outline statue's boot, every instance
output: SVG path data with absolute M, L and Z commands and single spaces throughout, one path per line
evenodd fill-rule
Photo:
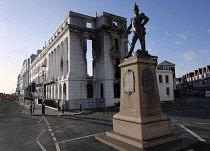
M 129 51 L 127 55 L 124 57 L 123 58 L 123 59 L 128 58 L 132 56 L 132 51 Z

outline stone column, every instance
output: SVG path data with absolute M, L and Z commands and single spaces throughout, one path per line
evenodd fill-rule
M 70 38 L 69 35 L 67 39 L 68 43 L 68 51 L 67 49 L 68 53 L 67 52 L 68 59 L 68 75 L 70 72 Z

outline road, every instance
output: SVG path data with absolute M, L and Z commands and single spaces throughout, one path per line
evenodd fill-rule
M 117 112 L 95 112 L 91 114 L 83 115 L 79 115 L 57 116 L 57 114 L 50 114 L 43 116 L 39 114 L 31 115 L 27 114 L 25 115 L 21 112 L 26 109 L 22 107 L 16 102 L 12 102 L 4 101 L 0 103 L 0 151 L 20 151 L 34 151 L 32 150 L 41 151 L 90 151 L 114 151 L 114 149 L 99 142 L 94 138 L 95 134 L 101 133 L 112 129 L 112 116 Z M 210 151 L 210 109 L 210 99 L 204 98 L 183 98 L 171 103 L 162 103 L 163 111 L 170 116 L 175 129 L 178 127 L 183 132 L 187 134 L 192 135 L 198 140 L 198 145 L 189 148 L 197 151 Z

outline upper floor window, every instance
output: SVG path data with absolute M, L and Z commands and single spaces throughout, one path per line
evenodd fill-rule
M 159 83 L 162 83 L 162 75 L 159 75 Z
M 166 75 L 165 76 L 166 83 L 169 83 L 169 77 L 170 76 Z
M 162 66 L 162 69 L 165 70 L 170 70 L 170 66 Z
M 92 28 L 92 23 L 88 22 L 86 22 L 86 27 L 88 28 Z

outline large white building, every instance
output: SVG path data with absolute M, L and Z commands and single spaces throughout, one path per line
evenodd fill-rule
M 46 104 L 55 104 L 55 100 L 60 100 L 65 102 L 65 106 L 67 109 L 78 108 L 80 103 L 82 103 L 83 107 L 91 107 L 103 105 L 108 106 L 114 105 L 117 102 L 119 102 L 120 92 L 120 70 L 118 66 L 121 62 L 121 58 L 127 53 L 127 37 L 123 36 L 127 23 L 125 18 L 104 12 L 96 17 L 92 17 L 76 13 L 70 11 L 50 38 L 46 47 L 39 53 L 34 61 L 30 64 L 30 68 L 28 69 L 29 75 L 29 83 L 36 82 L 36 90 L 35 97 L 41 99 L 43 91 L 42 87 L 43 81 L 43 77 L 45 77 L 44 82 L 44 92 L 46 100 Z M 92 53 L 92 75 L 88 75 L 87 53 Z M 92 43 L 92 48 L 87 47 L 87 43 L 89 39 Z M 43 73 L 42 66 L 47 66 Z
M 36 90 L 35 97 L 41 101 L 44 92 L 45 101 L 46 105 L 57 106 L 57 101 L 61 107 L 61 103 L 65 103 L 65 109 L 72 109 L 79 108 L 80 102 L 84 108 L 99 106 L 111 106 L 120 101 L 120 69 L 118 66 L 122 61 L 122 57 L 126 56 L 128 49 L 128 37 L 124 37 L 123 34 L 127 27 L 127 23 L 126 18 L 103 12 L 96 17 L 92 17 L 70 11 L 63 20 L 50 38 L 47 45 L 42 50 L 38 50 L 35 59 L 29 58 L 27 68 L 23 64 L 24 72 L 22 70 L 18 80 L 19 86 L 19 93 L 24 90 L 29 92 L 29 86 L 34 80 L 36 84 Z M 22 87 L 22 80 L 24 73 L 27 73 L 28 83 L 24 83 Z M 90 61 L 87 55 L 92 54 Z M 92 71 L 88 70 L 89 66 Z M 91 47 L 87 46 L 91 43 Z M 46 66 L 45 70 L 42 66 Z M 44 84 L 44 91 L 43 88 L 43 82 Z

